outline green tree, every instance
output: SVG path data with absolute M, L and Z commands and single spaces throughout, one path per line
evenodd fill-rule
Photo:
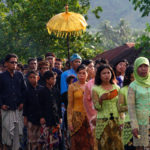
M 148 0 L 128 0 L 131 1 L 134 6 L 135 11 L 136 10 L 139 9 L 142 14 L 142 17 L 147 16 L 149 15 L 150 11 L 150 1 Z
M 106 21 L 104 22 L 100 25 L 99 30 L 99 37 L 101 40 L 102 47 L 105 49 L 111 49 L 119 46 L 124 44 L 128 42 L 133 42 L 135 41 L 137 37 L 134 34 L 136 33 L 132 31 L 129 25 L 125 20 L 121 19 L 119 24 L 113 27 L 113 25 L 112 27 L 109 21 Z
M 139 55 L 144 56 L 150 59 L 150 26 L 147 22 L 145 32 L 137 39 L 136 44 L 137 45 L 135 45 L 137 49 L 142 49 L 141 54 Z
M 150 24 L 148 23 L 147 22 L 145 31 L 138 39 L 137 37 L 136 45 L 135 45 L 137 49 L 143 48 L 142 49 L 141 54 L 139 55 L 144 56 L 150 58 Z M 132 1 L 135 10 L 138 9 L 139 9 L 142 14 L 142 17 L 147 16 L 149 16 L 150 10 L 150 1 L 148 0 L 130 0 L 128 1 Z
M 57 56 L 62 58 L 66 56 L 67 52 L 67 48 L 66 39 L 58 38 L 53 35 L 49 35 L 46 28 L 46 24 L 51 17 L 61 12 L 65 11 L 65 4 L 68 3 L 69 5 L 69 10 L 80 13 L 86 15 L 87 11 L 89 10 L 90 4 L 89 0 L 45 0 L 6 0 L 4 1 L 0 0 L 0 32 L 2 33 L 0 36 L 1 41 L 0 42 L 0 49 L 1 53 L 0 58 L 4 57 L 7 53 L 12 52 L 16 53 L 21 59 L 23 61 L 27 60 L 29 57 L 33 57 L 40 56 L 44 54 L 48 51 L 54 52 Z M 86 33 L 79 37 L 73 37 L 70 39 L 71 47 L 71 53 L 76 52 L 80 52 L 83 57 L 92 57 L 95 53 L 101 51 L 97 47 L 93 50 L 90 46 L 91 40 L 91 34 Z M 87 55 L 86 50 L 90 51 Z M 95 40 L 91 41 L 94 42 L 98 42 Z M 93 13 L 99 13 L 97 11 Z

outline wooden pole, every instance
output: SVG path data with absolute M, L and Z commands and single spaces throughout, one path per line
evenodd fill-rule
M 67 42 L 68 54 L 69 67 L 70 69 L 70 47 L 69 38 L 69 34 L 67 34 Z

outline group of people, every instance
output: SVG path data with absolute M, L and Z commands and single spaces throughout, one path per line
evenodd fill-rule
M 149 145 L 150 88 L 149 60 L 143 56 L 136 59 L 133 66 L 129 65 L 126 59 L 120 60 L 112 66 L 107 60 L 102 58 L 95 61 L 91 60 L 82 60 L 79 54 L 73 54 L 70 58 L 70 62 L 67 62 L 63 68 L 62 59 L 56 58 L 55 54 L 49 52 L 45 54 L 45 59 L 38 59 L 32 58 L 28 60 L 28 64 L 24 66 L 18 63 L 18 57 L 14 54 L 8 54 L 5 59 L 1 67 L 0 80 L 0 96 L 1 118 L 1 132 L 0 132 L 3 150 L 57 150 L 148 150 Z

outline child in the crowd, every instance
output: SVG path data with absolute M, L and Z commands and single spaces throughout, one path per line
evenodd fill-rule
M 40 120 L 41 126 L 41 133 L 39 141 L 41 148 L 44 148 L 44 150 L 58 150 L 60 146 L 61 133 L 60 132 L 61 113 L 61 102 L 60 95 L 58 89 L 54 88 L 54 86 L 56 82 L 56 77 L 55 73 L 48 71 L 44 73 L 44 76 L 43 76 L 46 82 L 46 84 L 43 89 L 39 92 L 39 96 L 41 111 L 42 115 Z
M 38 85 L 38 81 L 39 77 L 37 73 L 34 71 L 30 71 L 28 74 L 27 78 L 28 80 L 28 84 L 25 96 L 24 108 L 23 110 L 24 120 L 24 124 L 27 128 L 28 142 L 28 149 L 30 149 L 35 150 L 38 146 L 38 140 L 40 136 L 40 116 L 41 118 L 40 105 L 38 95 L 39 90 L 43 88 L 42 87 Z
M 68 76 L 66 80 L 68 85 L 69 85 L 74 82 L 74 79 L 77 78 L 73 75 L 69 75 L 71 76 Z

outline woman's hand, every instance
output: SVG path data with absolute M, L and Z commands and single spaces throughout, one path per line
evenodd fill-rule
M 99 102 L 102 106 L 102 101 L 105 100 L 110 100 L 117 96 L 118 95 L 118 91 L 116 89 L 114 90 L 113 90 L 108 93 L 104 93 L 99 99 Z
M 75 130 L 73 129 L 73 125 L 71 124 L 68 126 L 70 131 L 71 131 Z
M 105 93 L 101 95 L 103 96 L 99 97 L 103 100 L 109 99 L 108 98 L 108 93 Z
M 91 123 L 95 128 L 96 124 L 96 119 L 97 121 L 96 117 L 91 120 Z
M 99 104 L 102 105 L 103 100 L 109 99 L 108 98 L 108 93 L 106 93 L 102 94 L 102 95 L 99 99 Z
M 119 128 L 122 132 L 124 125 L 125 124 L 120 124 L 119 127 Z
M 132 133 L 134 137 L 139 138 L 138 131 L 138 129 L 136 128 L 132 130 Z

